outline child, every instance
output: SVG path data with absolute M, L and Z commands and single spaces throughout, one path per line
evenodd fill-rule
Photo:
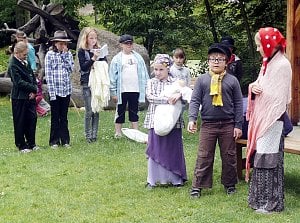
M 14 53 L 10 59 L 8 69 L 9 75 L 11 78 L 13 85 L 11 93 L 12 112 L 14 128 L 15 144 L 21 153 L 26 153 L 39 149 L 35 142 L 36 129 L 37 117 L 35 105 L 35 98 L 37 90 L 37 84 L 32 70 L 27 60 L 28 49 L 27 44 L 21 41 L 15 44 Z
M 67 120 L 68 110 L 72 89 L 70 76 L 72 72 L 74 67 L 74 63 L 72 53 L 69 51 L 67 43 L 71 41 L 68 37 L 66 31 L 55 31 L 54 36 L 50 40 L 52 43 L 52 49 L 48 51 L 45 57 L 45 72 L 47 83 L 50 100 L 51 110 L 51 123 L 49 143 L 52 149 L 57 149 L 59 145 L 63 145 L 64 147 L 69 148 L 70 146 L 70 138 L 68 126 L 68 118 Z
M 39 117 L 43 117 L 47 116 L 49 111 L 50 111 L 50 105 L 45 101 L 42 90 L 42 79 L 37 75 L 36 74 L 37 87 L 36 104 L 36 108 L 37 114 Z
M 191 81 L 190 72 L 188 68 L 186 67 L 185 66 L 186 60 L 186 56 L 184 50 L 181 48 L 176 48 L 173 52 L 173 58 L 174 62 L 170 69 L 170 73 L 171 73 L 173 77 L 183 80 L 184 80 L 187 87 L 190 87 Z
M 242 94 L 238 80 L 233 75 L 227 75 L 226 66 L 231 56 L 230 50 L 222 44 L 213 44 L 208 51 L 208 58 L 209 72 L 202 75 L 197 79 L 193 92 L 189 108 L 189 122 L 187 128 L 188 132 L 194 133 L 198 130 L 196 126 L 200 105 L 202 105 L 201 112 L 201 119 L 200 140 L 197 158 L 192 185 L 191 196 L 196 198 L 200 197 L 202 188 L 212 188 L 213 172 L 213 167 L 216 143 L 218 140 L 222 162 L 222 172 L 221 183 L 223 184 L 228 195 L 236 193 L 235 183 L 237 183 L 236 160 L 236 155 L 235 140 L 239 138 L 242 134 L 243 111 Z
M 87 27 L 84 31 L 83 35 L 79 44 L 78 56 L 81 76 L 80 79 L 84 101 L 85 109 L 85 120 L 84 118 L 85 135 L 86 141 L 89 143 L 95 142 L 97 139 L 99 120 L 99 112 L 93 112 L 91 104 L 92 98 L 92 94 L 91 89 L 89 85 L 90 73 L 95 61 L 104 61 L 107 63 L 106 57 L 102 58 L 98 58 L 100 54 L 100 51 L 94 49 L 100 49 L 100 45 L 96 29 Z
M 186 60 L 186 56 L 184 50 L 181 48 L 176 48 L 173 52 L 173 60 L 174 62 L 170 69 L 170 72 L 174 78 L 176 78 L 185 82 L 185 86 L 190 87 L 191 83 L 191 78 L 189 69 L 185 66 Z M 186 103 L 184 101 L 182 104 L 182 113 L 183 113 L 186 107 Z
M 182 186 L 187 179 L 185 161 L 184 153 L 183 150 L 182 135 L 183 120 L 181 114 L 175 126 L 168 135 L 162 136 L 157 135 L 154 130 L 154 116 L 157 105 L 162 104 L 174 104 L 179 100 L 181 100 L 181 94 L 177 93 L 173 94 L 169 97 L 160 96 L 166 85 L 170 85 L 176 80 L 170 76 L 169 69 L 172 62 L 168 54 L 158 54 L 155 58 L 153 64 L 155 76 L 147 82 L 146 97 L 149 102 L 148 110 L 145 118 L 144 125 L 145 128 L 149 129 L 148 136 L 148 144 L 146 153 L 148 157 L 148 168 L 147 187 L 150 189 L 154 187 L 159 183 L 163 185 L 170 183 L 174 186 Z
M 138 113 L 138 108 L 139 102 L 145 102 L 145 93 L 146 83 L 149 78 L 149 74 L 144 61 L 140 54 L 139 54 L 133 50 L 133 36 L 126 34 L 120 36 L 119 40 L 122 51 L 115 55 L 112 60 L 110 66 L 109 70 L 110 80 L 110 93 L 114 102 L 117 103 L 116 109 L 115 124 L 115 138 L 118 138 L 122 136 L 121 131 L 122 125 L 125 121 L 125 117 L 126 107 L 128 103 L 129 120 L 133 129 L 138 129 L 138 122 L 139 118 Z
M 243 74 L 243 67 L 241 59 L 235 54 L 236 47 L 234 46 L 235 40 L 230 36 L 224 36 L 223 38 L 222 36 L 220 43 L 228 47 L 231 51 L 231 57 L 228 62 L 226 70 L 227 70 L 227 73 L 229 73 L 233 75 L 241 82 L 241 81 Z

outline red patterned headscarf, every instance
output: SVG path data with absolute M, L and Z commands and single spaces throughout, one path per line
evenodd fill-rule
M 282 48 L 282 52 L 284 52 L 286 47 L 286 41 L 284 37 L 277 28 L 269 27 L 265 27 L 267 28 L 263 28 L 259 29 L 259 34 L 262 46 L 264 52 L 263 65 L 262 70 L 263 68 L 263 74 L 265 73 L 269 59 L 272 55 L 274 48 L 281 44 Z

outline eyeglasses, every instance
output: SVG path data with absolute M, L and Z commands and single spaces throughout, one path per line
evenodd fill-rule
M 225 62 L 227 60 L 224 58 L 208 58 L 208 61 L 211 62 L 217 63 L 221 62 Z
M 133 42 L 129 41 L 128 42 L 124 42 L 123 44 L 128 45 L 133 45 Z

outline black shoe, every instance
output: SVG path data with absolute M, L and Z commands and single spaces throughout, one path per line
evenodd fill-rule
M 230 187 L 225 187 L 226 193 L 228 195 L 232 195 L 236 193 L 236 189 L 235 186 L 228 186 Z
M 172 184 L 172 187 L 181 188 L 185 185 L 183 184 Z
M 192 188 L 190 192 L 191 199 L 192 198 L 199 198 L 201 195 L 201 189 L 197 188 Z

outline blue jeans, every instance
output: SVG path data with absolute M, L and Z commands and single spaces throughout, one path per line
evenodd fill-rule
M 82 86 L 82 88 L 83 96 L 85 108 L 85 120 L 84 118 L 85 135 L 86 139 L 97 139 L 99 120 L 99 113 L 96 113 L 92 112 L 91 103 L 91 93 L 90 86 L 89 88 L 86 84 Z

